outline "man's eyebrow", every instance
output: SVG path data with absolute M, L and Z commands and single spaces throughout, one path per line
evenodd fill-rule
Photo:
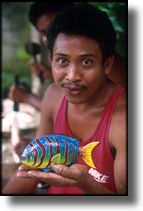
M 53 55 L 60 56 L 69 56 L 67 54 L 61 53 L 56 53 Z
M 92 57 L 97 58 L 97 56 L 93 54 L 83 54 L 79 56 L 84 57 Z
M 96 55 L 92 54 L 82 54 L 78 56 L 83 57 L 92 57 L 97 58 Z M 58 52 L 54 54 L 57 56 L 68 56 L 68 54 L 62 53 L 58 53 Z

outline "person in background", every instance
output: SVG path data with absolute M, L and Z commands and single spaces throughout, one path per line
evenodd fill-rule
M 47 44 L 47 40 L 46 33 L 49 25 L 51 21 L 55 18 L 56 14 L 69 4 L 70 3 L 64 2 L 34 2 L 30 7 L 28 16 L 29 18 L 30 23 L 36 28 L 39 33 L 40 37 L 42 53 L 43 58 L 43 62 L 30 63 L 31 68 L 33 72 L 34 72 L 38 75 L 41 75 L 44 80 L 48 80 L 53 81 L 52 71 L 51 70 L 51 66 L 48 59 Z M 41 109 L 41 97 L 37 96 L 34 94 L 30 92 L 22 86 L 18 86 L 12 85 L 9 90 L 9 98 L 15 102 L 19 102 L 26 103 L 31 105 L 35 108 L 40 111 Z
M 36 3 L 32 3 L 29 9 L 28 18 L 30 22 L 36 29 L 39 33 L 40 37 L 41 48 L 43 61 L 41 62 L 30 63 L 31 68 L 37 75 L 41 75 L 44 80 L 48 82 L 43 84 L 41 96 L 40 97 L 40 93 L 38 96 L 29 91 L 22 83 L 19 83 L 19 85 L 12 85 L 9 90 L 9 98 L 15 102 L 24 103 L 29 104 L 29 105 L 34 107 L 36 110 L 41 111 L 41 106 L 42 98 L 45 90 L 45 85 L 49 86 L 49 81 L 53 83 L 53 78 L 52 74 L 51 67 L 48 57 L 47 44 L 47 40 L 46 33 L 49 25 L 59 11 L 60 11 L 66 6 L 70 3 L 66 2 L 38 2 L 34 2 Z M 19 142 L 14 146 L 14 150 L 17 155 L 20 156 L 27 143 L 31 140 L 30 138 L 26 140 L 21 137 L 19 137 Z
M 42 102 L 41 119 L 37 133 L 37 138 L 46 134 L 62 134 L 76 138 L 80 141 L 80 148 L 95 141 L 99 142 L 93 150 L 91 157 L 93 165 L 87 163 L 79 156 L 76 163 L 68 167 L 63 165 L 56 165 L 52 166 L 52 172 L 44 172 L 31 169 L 22 164 L 11 180 L 3 190 L 3 194 L 32 194 L 35 187 L 38 181 L 43 181 L 50 185 L 47 193 L 51 195 L 57 194 L 66 195 L 76 194 L 111 195 L 118 194 L 123 195 L 127 194 L 127 159 L 126 120 L 126 90 L 121 85 L 113 83 L 108 76 L 113 67 L 116 41 L 116 33 L 107 14 L 86 3 L 73 3 L 58 14 L 49 27 L 47 35 L 48 41 L 48 47 L 50 55 L 53 76 L 55 82 L 48 87 L 46 91 Z
M 47 46 L 47 39 L 46 34 L 48 27 L 50 23 L 54 18 L 58 12 L 68 5 L 68 3 L 62 2 L 47 2 L 43 3 L 37 2 L 32 4 L 30 9 L 29 12 L 29 19 L 31 23 L 38 31 L 40 35 L 41 44 L 45 47 L 46 46 Z M 41 108 L 41 98 L 38 97 L 28 91 L 23 87 L 17 87 L 13 85 L 12 85 L 9 92 L 9 98 L 17 102 L 23 102 L 29 104 L 33 106 L 38 110 L 42 109 Z M 111 80 L 117 84 L 119 83 L 120 84 L 125 87 L 127 86 L 127 72 L 125 63 L 121 57 L 117 54 L 116 53 L 114 62 L 113 67 L 108 76 Z M 35 63 L 31 64 L 32 71 L 36 72 L 37 75 L 42 75 L 43 78 L 47 80 L 48 79 L 53 79 L 53 78 L 49 61 L 47 67 L 45 64 L 41 63 Z M 48 56 L 46 51 L 46 55 L 43 60 L 48 61 Z M 46 48 L 43 48 L 45 52 L 46 50 L 47 52 Z

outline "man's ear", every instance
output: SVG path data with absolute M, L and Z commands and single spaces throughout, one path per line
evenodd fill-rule
M 107 74 L 107 76 L 110 72 L 113 66 L 114 62 L 115 56 L 111 56 L 107 58 L 104 63 L 105 74 Z

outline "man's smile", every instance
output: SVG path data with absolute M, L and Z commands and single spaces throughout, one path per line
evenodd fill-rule
M 61 83 L 63 84 L 61 85 L 69 95 L 75 95 L 79 94 L 87 89 L 86 88 L 86 87 L 82 85 L 78 84 L 65 83 Z

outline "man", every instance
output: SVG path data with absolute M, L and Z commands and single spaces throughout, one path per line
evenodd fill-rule
M 29 10 L 29 15 L 28 13 L 30 23 L 36 28 L 39 33 L 41 42 L 42 50 L 43 57 L 44 62 L 42 62 L 30 63 L 31 68 L 33 72 L 34 72 L 38 75 L 41 75 L 45 80 L 50 79 L 50 81 L 53 81 L 53 78 L 50 65 L 49 63 L 46 48 L 47 50 L 47 40 L 46 33 L 49 25 L 59 11 L 61 11 L 64 7 L 68 5 L 70 3 L 62 2 L 35 2 L 34 4 L 33 2 Z M 42 109 L 41 108 L 41 97 L 36 96 L 35 94 L 31 93 L 24 88 L 25 87 L 19 86 L 19 87 L 12 85 L 10 88 L 9 94 L 9 98 L 13 100 L 13 101 L 26 103 L 31 105 L 38 110 Z
M 47 54 L 45 46 L 47 46 L 47 40 L 46 33 L 49 25 L 59 11 L 61 11 L 64 7 L 68 5 L 70 3 L 62 2 L 46 2 L 40 3 L 42 2 L 36 2 L 31 5 L 29 12 L 29 19 L 31 23 L 38 31 L 40 35 L 41 45 L 42 43 L 44 55 L 46 54 L 46 56 L 43 56 L 43 60 L 45 61 L 45 64 L 41 62 L 31 64 L 31 68 L 37 75 L 41 75 L 44 79 L 48 79 L 53 80 L 53 78 L 50 66 L 47 57 L 48 59 Z M 20 87 L 17 87 L 13 85 L 10 89 L 9 94 L 9 98 L 13 100 L 13 101 L 27 103 L 31 105 L 37 109 L 37 110 L 41 110 L 41 98 L 40 98 L 29 92 L 23 87 L 19 86 Z M 114 61 L 113 67 L 108 76 L 111 80 L 118 84 L 118 83 L 126 87 L 127 83 L 127 77 L 125 65 L 122 58 L 121 59 L 119 55 L 116 55 Z
M 41 120 L 37 135 L 39 137 L 45 134 L 55 133 L 68 135 L 80 140 L 80 148 L 94 141 L 98 142 L 92 153 L 92 158 L 94 167 L 85 163 L 79 155 L 77 163 L 68 167 L 61 165 L 52 166 L 53 172 L 45 173 L 46 172 L 33 171 L 24 165 L 20 166 L 19 170 L 10 182 L 4 189 L 3 193 L 8 194 L 15 194 L 31 193 L 39 180 L 46 182 L 52 186 L 48 190 L 48 194 L 93 194 L 97 195 L 102 194 L 127 194 L 126 167 L 126 100 L 124 88 L 111 82 L 107 76 L 111 70 L 114 62 L 115 47 L 116 41 L 116 34 L 110 21 L 106 13 L 100 11 L 90 5 L 82 3 L 75 3 L 64 10 L 61 14 L 57 15 L 55 19 L 49 28 L 48 33 L 48 46 L 50 54 L 52 67 L 52 71 L 55 82 L 47 89 L 42 103 Z M 50 98 L 50 101 L 46 101 Z

